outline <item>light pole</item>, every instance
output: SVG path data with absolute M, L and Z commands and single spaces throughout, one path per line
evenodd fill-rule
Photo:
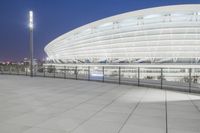
M 33 26 L 34 28 L 33 21 L 33 11 L 29 11 L 29 22 L 30 36 L 30 76 L 33 77 Z

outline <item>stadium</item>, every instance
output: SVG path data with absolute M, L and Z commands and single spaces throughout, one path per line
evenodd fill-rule
M 168 88 L 178 88 L 185 91 L 198 90 L 199 92 L 200 74 L 199 66 L 200 62 L 200 4 L 189 4 L 187 5 L 177 5 L 151 8 L 125 13 L 107 18 L 85 25 L 60 36 L 51 42 L 45 47 L 45 51 L 48 56 L 48 60 L 45 64 L 46 68 L 55 68 L 58 73 L 66 73 L 72 77 L 91 80 L 107 81 L 148 86 L 149 85 Z
M 58 64 L 81 63 L 106 63 L 110 64 L 115 63 L 132 63 L 130 64 L 145 63 L 157 64 L 164 63 L 184 63 L 195 64 L 199 63 L 200 59 L 200 5 L 196 4 L 197 5 L 180 5 L 160 7 L 140 10 L 126 13 L 114 16 L 90 23 L 60 36 L 51 42 L 45 47 L 45 51 L 48 56 L 48 59 Z

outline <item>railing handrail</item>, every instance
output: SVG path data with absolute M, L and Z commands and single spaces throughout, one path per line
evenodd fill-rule
M 150 67 L 134 67 L 136 66 L 129 67 L 131 66 L 127 67 L 116 66 L 112 67 L 110 66 L 108 67 L 104 65 L 98 66 L 91 65 L 85 66 L 75 66 L 77 65 L 69 66 L 57 66 L 53 65 L 49 66 L 46 65 L 42 66 L 35 66 L 33 70 L 34 70 L 34 76 L 38 76 L 49 77 L 57 78 L 57 77 L 66 79 L 68 78 L 72 78 L 77 80 L 80 79 L 90 80 L 95 81 L 110 82 L 114 82 L 120 84 L 130 84 L 128 83 L 134 84 L 140 86 L 149 86 L 158 87 L 162 89 L 165 88 L 172 86 L 170 87 L 185 87 L 188 92 L 192 92 L 196 91 L 200 92 L 200 86 L 199 84 L 200 80 L 200 71 L 197 72 L 193 70 L 200 70 L 200 68 L 174 68 L 178 70 L 180 70 L 175 72 L 173 68 L 168 68 L 156 67 L 158 68 Z M 19 65 L 19 66 L 14 65 L 14 66 L 9 65 L 9 66 L 4 65 L 4 66 L 0 65 L 0 74 L 6 74 L 21 75 L 30 76 L 30 70 L 28 66 Z M 178 85 L 180 81 L 184 85 L 180 86 Z M 166 72 L 165 70 L 172 70 Z M 198 90 L 194 90 L 194 88 L 197 88 Z M 130 70 L 134 70 L 132 71 L 130 73 Z M 72 67 L 72 69 L 69 68 Z M 173 81 L 170 80 L 173 79 Z M 143 71 L 146 70 L 148 71 Z M 177 81 L 180 80 L 179 82 Z

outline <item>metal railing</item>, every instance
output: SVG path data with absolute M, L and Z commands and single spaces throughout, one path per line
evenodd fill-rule
M 91 81 L 108 82 L 113 83 L 133 85 L 150 87 L 154 87 L 162 89 L 167 89 L 183 91 L 188 92 L 193 92 L 200 93 L 200 68 L 160 68 L 148 67 L 150 68 L 143 67 L 139 67 L 107 66 L 97 66 L 91 65 L 93 66 L 35 66 L 33 71 L 34 76 L 41 77 L 63 78 L 64 79 L 86 80 Z M 0 74 L 15 75 L 21 75 L 30 76 L 30 70 L 28 66 L 20 65 L 0 65 Z

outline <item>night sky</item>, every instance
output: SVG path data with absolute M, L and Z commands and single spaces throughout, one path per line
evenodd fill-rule
M 28 56 L 29 50 L 29 41 L 28 18 L 28 14 L 29 10 L 33 10 L 35 19 L 34 40 L 34 57 L 37 58 L 42 59 L 46 57 L 46 55 L 44 51 L 44 47 L 51 41 L 57 37 L 73 29 L 86 24 L 106 17 L 140 9 L 152 7 L 169 5 L 180 4 L 200 4 L 200 0 L 0 0 L 0 61 L 19 61 Z

